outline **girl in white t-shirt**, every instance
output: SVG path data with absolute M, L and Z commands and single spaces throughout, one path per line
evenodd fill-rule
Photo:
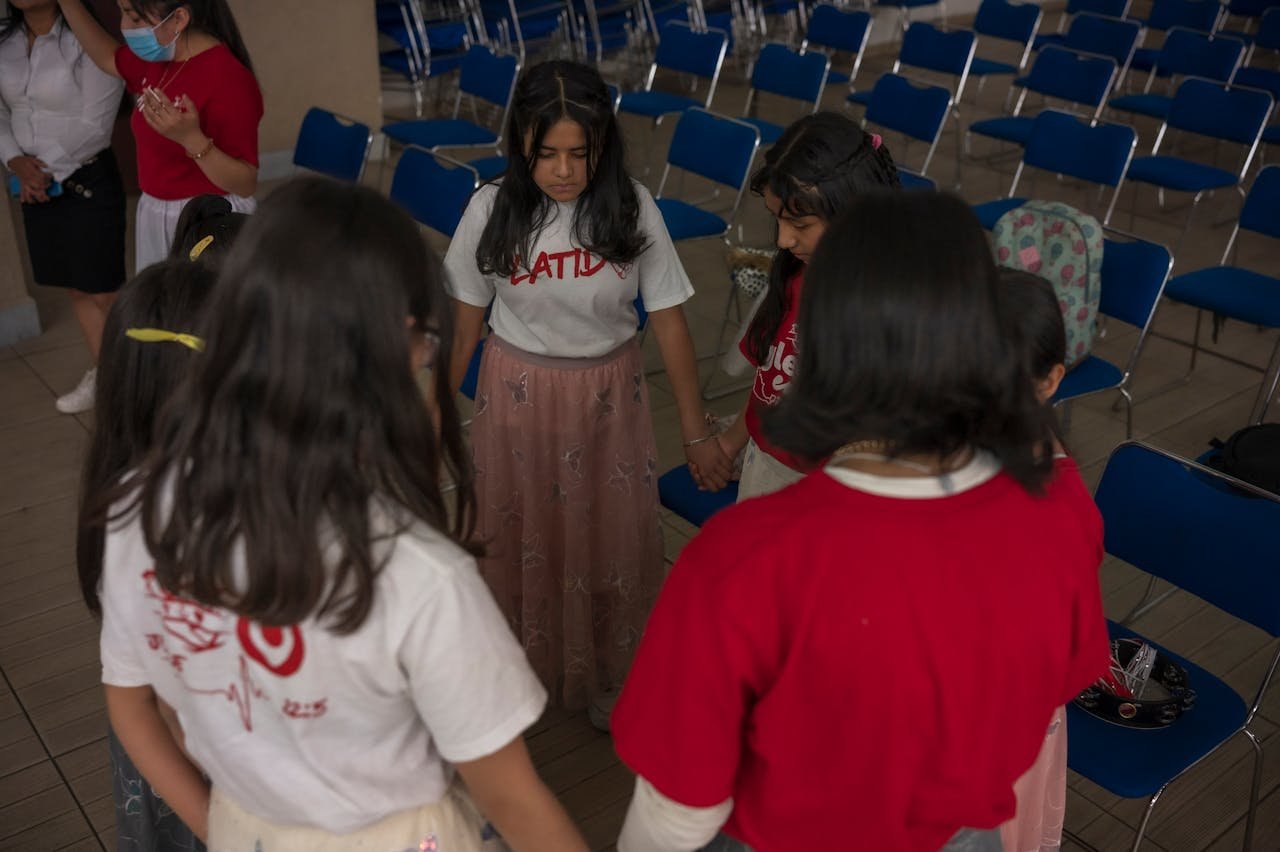
M 458 420 L 439 370 L 437 428 L 414 380 L 451 334 L 438 269 L 409 217 L 369 189 L 313 178 L 291 182 L 273 194 L 244 229 L 226 261 L 202 323 L 203 350 L 159 416 L 153 453 L 112 495 L 103 560 L 101 653 L 109 718 L 127 752 L 158 793 L 211 849 L 260 850 L 426 849 L 479 850 L 484 845 L 482 811 L 515 849 L 585 850 L 580 837 L 532 767 L 521 734 L 542 712 L 546 696 L 461 543 L 471 540 L 474 505 Z M 458 483 L 455 506 L 447 507 L 438 482 L 444 472 Z M 177 711 L 176 736 L 156 709 L 158 698 Z
M 663 550 L 657 515 L 657 455 L 637 337 L 637 296 L 647 312 L 676 397 L 686 457 L 703 485 L 721 488 L 731 475 L 731 463 L 710 436 L 699 394 L 693 347 L 681 305 L 694 293 L 650 193 L 626 175 L 622 142 L 606 85 L 595 70 L 577 63 L 553 60 L 530 68 L 516 86 L 508 131 L 510 166 L 500 182 L 482 187 L 471 200 L 447 253 L 446 264 L 456 317 L 453 387 L 458 387 L 490 306 L 492 331 L 481 364 L 472 430 L 481 540 L 489 551 L 481 570 L 544 683 L 572 710 L 591 705 L 593 721 L 602 726 L 625 675 L 663 575 Z

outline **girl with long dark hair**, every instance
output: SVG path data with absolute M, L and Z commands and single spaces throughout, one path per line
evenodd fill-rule
M 483 813 L 515 849 L 586 850 L 576 831 L 532 766 L 521 733 L 541 715 L 547 697 L 483 583 L 470 553 L 475 503 L 457 412 L 446 390 L 451 324 L 438 266 L 409 216 L 372 190 L 319 178 L 292 181 L 272 194 L 244 227 L 223 266 L 199 331 L 204 347 L 158 419 L 153 450 L 135 473 L 91 500 L 81 523 L 107 530 L 101 595 L 103 672 L 109 718 L 128 754 L 157 792 L 212 849 L 315 850 L 438 848 L 478 852 L 484 843 Z M 414 375 L 435 365 L 434 412 L 423 398 Z M 175 709 L 182 731 L 173 737 L 156 708 L 158 698 Z M 442 474 L 457 484 L 450 502 L 441 491 Z
M 1015 814 L 1014 782 L 1033 764 L 1055 711 L 1108 669 L 1110 655 L 1097 572 L 1102 556 L 1102 521 L 1073 463 L 1054 461 L 1052 418 L 1037 396 L 1028 361 L 1001 323 L 992 253 L 979 221 L 960 198 L 936 193 L 881 192 L 861 195 L 833 222 L 809 261 L 799 315 L 800 361 L 788 392 L 763 417 L 766 438 L 817 468 L 795 485 L 721 511 L 684 549 L 662 591 L 613 719 L 617 752 L 639 779 L 618 845 L 619 851 L 699 849 L 723 829 L 715 849 L 999 850 L 998 826 Z
M 860 195 L 900 186 L 893 158 L 879 136 L 865 132 L 846 116 L 822 111 L 795 121 L 766 153 L 764 165 L 752 176 L 751 191 L 761 196 L 777 224 L 777 249 L 771 269 L 769 286 L 740 343 L 740 350 L 755 369 L 754 384 L 739 418 L 718 440 L 731 459 L 745 448 L 739 491 L 739 500 L 776 490 L 802 477 L 801 460 L 765 439 L 761 426 L 763 413 L 778 403 L 794 375 L 798 358 L 796 325 L 807 263 L 827 227 Z
M 252 212 L 258 172 L 258 125 L 263 114 L 263 99 L 245 46 L 226 0 L 120 0 L 123 46 L 90 16 L 83 0 L 57 0 L 67 20 L 99 69 L 124 80 L 127 89 L 138 101 L 131 121 L 137 148 L 139 186 L 142 191 L 136 217 L 136 268 L 140 270 L 168 256 L 179 214 L 190 198 L 205 194 L 225 195 L 236 212 Z
M 552 60 L 528 69 L 517 84 L 507 134 L 509 168 L 500 181 L 481 188 L 471 200 L 446 257 L 458 325 L 453 386 L 458 386 L 490 305 L 492 333 L 483 353 L 472 432 L 480 515 L 478 533 L 489 549 L 483 572 L 545 685 L 569 708 L 591 707 L 593 721 L 604 727 L 663 575 L 663 550 L 657 514 L 657 454 L 637 336 L 637 295 L 646 310 L 676 397 L 686 458 L 707 487 L 722 487 L 732 473 L 730 463 L 710 436 L 699 394 L 694 350 L 681 305 L 694 293 L 651 195 L 626 173 L 624 148 L 606 85 L 596 70 L 577 63 Z

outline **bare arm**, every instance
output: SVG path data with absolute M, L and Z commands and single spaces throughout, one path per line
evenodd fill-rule
M 534 769 L 522 737 L 518 736 L 499 751 L 480 759 L 457 764 L 457 768 L 481 812 L 493 823 L 509 846 L 516 852 L 531 850 L 550 852 L 586 852 L 587 846 L 562 807 Z
M 463 381 L 474 351 L 480 339 L 483 328 L 486 308 L 476 306 L 454 299 L 453 303 L 454 317 L 454 337 L 450 360 L 451 368 L 450 387 L 453 392 L 457 393 Z
M 722 452 L 733 461 L 746 445 L 749 437 L 747 429 L 746 419 L 747 411 L 751 403 L 751 399 L 749 395 L 737 418 L 731 427 L 718 437 Z
M 144 93 L 142 114 L 147 123 L 161 135 L 181 145 L 209 180 L 226 193 L 250 198 L 257 190 L 257 167 L 243 160 L 233 157 L 219 149 L 216 141 L 205 134 L 200 126 L 198 109 L 185 93 L 175 105 L 156 90 L 150 89 Z
M 677 306 L 649 313 L 649 321 L 655 334 L 676 399 L 683 441 L 688 442 L 706 437 L 709 432 L 705 419 L 700 391 L 694 347 L 682 307 Z M 685 448 L 685 455 L 695 479 L 701 488 L 713 491 L 723 489 L 732 476 L 732 461 L 723 454 L 718 441 L 709 440 Z
M 82 0 L 58 0 L 59 6 L 66 21 L 86 53 L 99 68 L 106 73 L 115 77 L 120 77 L 115 60 L 115 54 L 120 46 L 119 42 L 98 23 L 85 7 Z
M 154 691 L 149 687 L 120 687 L 105 685 L 105 692 L 109 720 L 126 752 L 159 797 L 165 801 L 201 841 L 207 840 L 210 787 L 197 767 L 187 758 L 164 721 Z

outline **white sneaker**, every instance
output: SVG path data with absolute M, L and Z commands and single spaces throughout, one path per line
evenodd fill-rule
M 56 407 L 59 412 L 66 414 L 75 414 L 89 411 L 94 409 L 96 381 L 96 366 L 86 372 L 75 389 L 60 397 L 56 401 Z

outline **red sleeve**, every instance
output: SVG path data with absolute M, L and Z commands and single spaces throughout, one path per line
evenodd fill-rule
M 114 57 L 117 71 L 123 80 L 128 92 L 139 95 L 146 84 L 155 84 L 161 75 L 153 70 L 156 63 L 147 62 L 136 55 L 126 46 L 119 46 Z
M 217 96 L 210 99 L 201 112 L 202 131 L 226 154 L 255 166 L 259 165 L 258 127 L 264 111 L 261 91 L 252 73 L 228 55 L 228 66 L 223 72 Z
M 747 643 L 736 629 L 732 604 L 717 592 L 715 562 L 727 558 L 708 538 L 705 532 L 684 549 L 665 586 L 647 625 L 641 645 L 610 724 L 618 754 L 626 764 L 668 798 L 690 807 L 711 807 L 733 796 L 751 693 L 748 683 Z

